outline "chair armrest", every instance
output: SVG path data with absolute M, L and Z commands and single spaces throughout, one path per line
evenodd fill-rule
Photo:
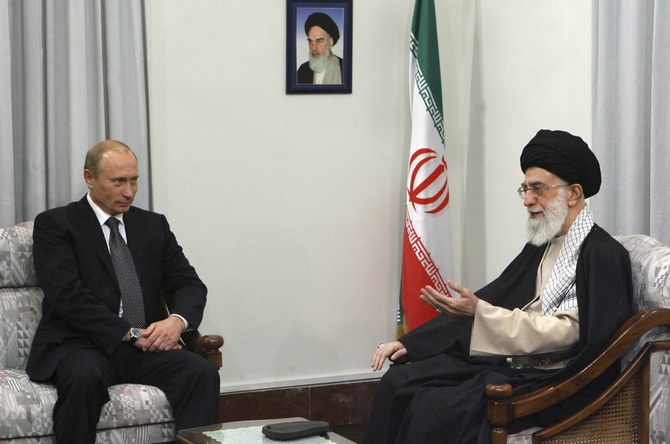
M 219 335 L 201 335 L 197 330 L 183 333 L 182 338 L 186 349 L 199 354 L 204 357 L 217 366 L 217 368 L 222 368 L 223 364 L 222 358 L 222 354 L 220 350 L 224 343 L 223 337 Z
M 208 359 L 213 363 L 219 368 L 223 367 L 222 353 L 220 349 L 224 343 L 223 337 L 219 335 L 206 335 L 200 337 L 199 344 L 201 348 L 201 355 Z
M 507 441 L 507 431 L 506 426 L 511 421 L 510 414 L 510 403 L 513 392 L 512 384 L 506 383 L 500 384 L 488 384 L 485 388 L 485 394 L 488 399 L 487 406 L 487 418 L 491 426 L 491 444 L 505 444 Z
M 670 309 L 655 308 L 655 309 L 643 310 L 633 315 L 619 328 L 603 351 L 588 365 L 571 377 L 548 384 L 532 392 L 514 397 L 512 393 L 512 387 L 508 384 L 488 384 L 485 390 L 489 399 L 487 407 L 487 416 L 492 426 L 492 442 L 505 442 L 505 440 L 496 441 L 495 436 L 499 435 L 506 440 L 505 426 L 511 421 L 535 414 L 559 403 L 587 385 L 594 380 L 625 354 L 635 341 L 652 328 L 670 325 Z

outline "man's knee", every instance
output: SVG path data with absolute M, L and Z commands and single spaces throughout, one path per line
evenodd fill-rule
M 63 371 L 59 373 L 57 380 L 58 385 L 64 386 L 83 387 L 93 388 L 104 385 L 104 379 L 99 371 L 95 369 L 84 368 L 82 369 L 71 369 L 67 371 Z
M 193 376 L 198 379 L 201 383 L 206 385 L 209 387 L 214 387 L 218 388 L 220 384 L 220 379 L 219 370 L 214 364 L 209 361 L 205 359 L 197 359 L 198 365 L 193 367 Z
M 61 397 L 65 392 L 70 396 L 76 396 L 76 394 L 80 394 L 84 396 L 99 396 L 104 400 L 108 400 L 108 393 L 107 388 L 112 384 L 111 375 L 92 362 L 84 360 L 75 365 L 64 365 L 59 367 L 54 376 L 54 382 Z

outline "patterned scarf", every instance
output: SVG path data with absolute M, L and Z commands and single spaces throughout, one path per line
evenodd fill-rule
M 542 298 L 542 316 L 552 315 L 558 310 L 577 310 L 577 295 L 575 283 L 576 275 L 576 268 L 581 246 L 594 224 L 593 216 L 588 207 L 585 207 L 571 225 L 543 293 Z

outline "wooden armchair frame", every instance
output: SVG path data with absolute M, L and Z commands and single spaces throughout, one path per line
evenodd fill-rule
M 186 349 L 199 354 L 204 357 L 217 366 L 217 368 L 222 368 L 223 364 L 222 353 L 220 350 L 224 343 L 224 338 L 220 335 L 201 335 L 198 331 L 184 332 L 181 337 Z
M 594 434 L 615 433 L 617 437 L 609 441 L 601 439 L 598 442 L 649 442 L 649 364 L 652 351 L 670 348 L 670 340 L 647 342 L 611 385 L 588 405 L 564 420 L 535 432 L 533 436 L 533 443 L 557 442 L 564 443 L 597 442 L 592 439 Z M 670 309 L 657 308 L 639 311 L 620 327 L 608 344 L 593 362 L 570 378 L 547 385 L 525 395 L 513 396 L 511 384 L 490 384 L 485 388 L 488 399 L 487 417 L 491 425 L 491 444 L 505 444 L 508 436 L 507 427 L 513 421 L 535 414 L 555 405 L 586 386 L 624 355 L 639 338 L 655 327 L 670 327 Z

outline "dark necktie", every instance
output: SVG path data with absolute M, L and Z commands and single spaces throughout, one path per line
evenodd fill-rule
M 114 217 L 110 217 L 105 223 L 111 230 L 109 242 L 109 247 L 113 265 L 121 291 L 121 296 L 123 312 L 122 317 L 128 321 L 134 327 L 145 327 L 144 307 L 141 288 L 135 267 L 130 252 L 126 243 L 120 235 L 118 227 L 120 221 Z

